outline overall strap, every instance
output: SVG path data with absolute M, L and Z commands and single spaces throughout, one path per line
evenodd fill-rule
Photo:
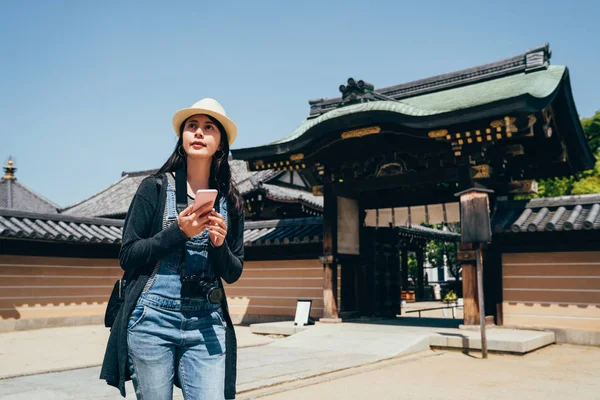
M 184 166 L 176 171 L 175 181 L 176 185 L 175 189 L 176 193 L 176 208 L 178 214 L 182 212 L 187 206 L 187 181 L 186 170 Z

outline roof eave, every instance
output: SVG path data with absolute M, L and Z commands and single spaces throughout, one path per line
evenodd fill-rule
M 546 107 L 554 100 L 562 85 L 559 84 L 553 92 L 544 98 L 538 98 L 527 94 L 466 109 L 462 109 L 428 116 L 412 116 L 390 111 L 375 111 L 378 113 L 387 114 L 396 124 L 412 128 L 430 130 L 441 126 L 445 127 L 470 121 L 518 112 L 532 113 L 540 111 Z M 279 156 L 300 151 L 317 137 L 325 132 L 333 130 L 337 131 L 356 128 L 356 123 L 348 127 L 343 121 L 348 115 L 338 117 L 327 120 L 310 128 L 295 139 L 288 142 L 272 144 L 256 147 L 232 150 L 233 157 L 242 160 L 252 160 L 272 156 Z M 374 111 L 363 113 L 368 115 Z
M 595 168 L 594 167 L 596 160 L 587 140 L 584 133 L 574 100 L 570 80 L 570 74 L 567 67 L 559 85 L 559 91 L 556 96 L 556 102 L 559 107 L 555 107 L 555 110 L 567 110 L 567 113 L 561 113 L 559 123 L 565 142 L 573 173 L 575 173 Z M 570 135 L 564 135 L 565 131 L 570 132 Z

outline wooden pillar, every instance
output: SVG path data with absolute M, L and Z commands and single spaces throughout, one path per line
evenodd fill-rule
M 418 300 L 422 300 L 424 296 L 424 284 L 423 280 L 424 276 L 424 247 L 419 246 L 416 251 L 417 265 L 416 297 Z
M 332 183 L 326 183 L 323 189 L 324 199 L 323 222 L 323 255 L 320 260 L 323 264 L 323 299 L 324 301 L 323 322 L 339 322 L 337 301 L 338 297 L 337 289 L 338 287 L 336 254 L 337 248 L 337 201 L 333 191 Z
M 491 231 L 489 200 L 489 193 L 494 193 L 490 189 L 472 188 L 455 194 L 460 197 L 461 235 L 461 244 L 470 244 L 475 251 L 470 251 L 462 254 L 463 256 L 468 253 L 468 257 L 460 257 L 464 260 L 475 260 L 475 274 L 477 285 L 477 289 L 472 295 L 470 292 L 472 285 L 472 270 L 467 269 L 465 284 L 465 271 L 463 268 L 463 284 L 467 290 L 467 294 L 474 299 L 477 295 L 477 301 L 468 308 L 466 302 L 465 293 L 463 293 L 464 304 L 465 324 L 471 324 L 474 318 L 474 304 L 478 305 L 481 340 L 482 358 L 487 358 L 487 341 L 484 300 L 485 298 L 483 277 L 482 244 L 491 243 L 492 238 Z
M 471 244 L 467 243 L 461 243 L 458 257 L 461 261 L 462 271 L 463 301 L 464 301 L 464 325 L 478 325 L 480 316 L 479 313 L 477 290 L 477 279 L 475 257 L 475 253 Z

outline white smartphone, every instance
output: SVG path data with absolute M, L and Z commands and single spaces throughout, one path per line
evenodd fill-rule
M 194 206 L 191 212 L 193 212 L 197 210 L 204 205 L 211 202 L 211 210 L 214 206 L 214 203 L 216 199 L 217 194 L 217 190 L 213 189 L 202 189 L 197 191 L 195 197 Z

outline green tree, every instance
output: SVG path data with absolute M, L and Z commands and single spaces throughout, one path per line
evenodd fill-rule
M 598 160 L 595 165 L 594 169 L 582 172 L 577 180 L 574 176 L 544 179 L 539 182 L 538 194 L 532 196 L 528 195 L 515 197 L 525 199 L 534 197 L 538 198 L 568 195 L 572 195 L 596 193 L 600 193 L 600 111 L 597 111 L 593 117 L 581 119 L 581 123 L 586 137 L 592 150 L 595 154 Z
M 579 194 L 600 193 L 600 160 L 596 160 L 595 167 L 593 170 L 587 171 L 581 174 L 581 178 L 577 181 L 573 183 L 572 187 L 571 194 L 575 195 Z
M 416 284 L 417 274 L 418 272 L 416 255 L 415 257 L 414 253 L 409 253 L 408 256 L 408 274 L 413 283 Z
M 571 176 L 567 177 L 561 177 L 546 179 L 542 179 L 539 183 L 538 190 L 538 194 L 533 197 L 552 197 L 565 195 L 571 193 L 575 179 Z
M 593 117 L 587 118 L 582 119 L 581 122 L 585 135 L 593 152 L 597 155 L 600 151 L 600 110 L 595 113 Z
M 460 277 L 460 264 L 457 258 L 457 252 L 458 248 L 456 243 L 439 241 L 437 240 L 432 240 L 427 243 L 426 250 L 426 261 L 433 267 L 440 268 L 446 265 L 454 278 L 458 280 Z M 459 229 L 459 224 L 451 224 L 446 227 L 449 231 L 458 233 Z M 436 225 L 431 225 L 430 227 L 442 230 L 443 228 L 443 224 Z

